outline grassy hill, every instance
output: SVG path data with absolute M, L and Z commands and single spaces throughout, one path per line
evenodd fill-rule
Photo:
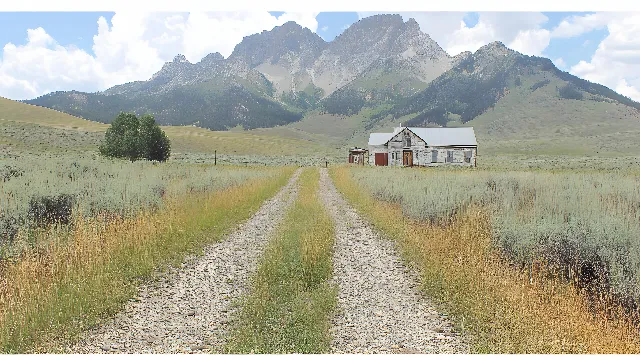
M 44 151 L 95 150 L 109 125 L 98 123 L 46 108 L 0 98 L 0 148 L 35 151 L 40 150 Z M 245 155 L 284 155 L 288 156 L 303 155 L 323 155 L 331 151 L 321 143 L 311 141 L 307 139 L 249 132 L 213 131 L 192 126 L 161 126 L 172 142 L 172 152 L 177 153 L 211 153 Z

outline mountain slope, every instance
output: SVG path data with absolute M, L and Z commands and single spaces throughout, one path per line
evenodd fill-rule
M 90 121 L 44 107 L 30 105 L 0 97 L 0 157 L 9 154 L 20 154 L 24 152 L 44 151 L 49 152 L 88 151 L 96 151 L 99 144 L 103 139 L 108 125 Z M 297 156 L 333 154 L 333 150 L 328 148 L 322 143 L 288 137 L 265 134 L 255 134 L 248 132 L 222 131 L 214 131 L 192 126 L 161 126 L 171 141 L 172 153 L 176 156 L 197 159 L 197 155 L 180 155 L 189 153 L 204 154 L 213 154 L 216 150 L 218 155 L 222 154 L 243 156 L 256 155 L 281 156 Z
M 524 55 L 507 48 L 501 42 L 493 42 L 464 58 L 453 68 L 434 80 L 424 89 L 403 102 L 398 104 L 387 113 L 396 118 L 410 114 L 417 114 L 406 123 L 413 126 L 431 123 L 445 125 L 450 121 L 468 122 L 495 106 L 500 99 L 515 89 L 529 89 L 523 95 L 530 95 L 540 88 L 548 85 L 553 81 L 557 91 L 557 97 L 566 100 L 579 100 L 601 102 L 615 102 L 640 110 L 640 104 L 614 92 L 606 87 L 583 80 L 557 69 L 549 59 Z M 536 83 L 530 84 L 532 79 L 538 79 Z
M 196 64 L 189 63 L 183 55 L 176 56 L 173 61 L 168 63 L 148 81 L 141 81 L 115 86 L 101 93 L 63 92 L 55 92 L 26 102 L 30 104 L 48 107 L 75 115 L 107 123 L 113 120 L 120 111 L 129 111 L 154 114 L 158 123 L 165 125 L 195 125 L 214 130 L 224 130 L 238 125 L 247 128 L 281 125 L 301 119 L 301 115 L 286 109 L 278 102 L 274 101 L 272 84 L 261 73 L 239 60 L 226 60 L 218 53 L 209 55 Z
M 549 59 L 527 56 L 509 49 L 499 42 L 494 42 L 479 49 L 476 53 L 463 55 L 457 65 L 434 80 L 423 90 L 408 98 L 400 99 L 390 106 L 384 107 L 364 108 L 358 115 L 369 112 L 360 123 L 361 129 L 345 142 L 365 144 L 367 132 L 384 131 L 400 123 L 410 126 L 474 126 L 482 150 L 492 153 L 583 154 L 598 155 L 636 154 L 640 149 L 640 104 L 629 99 L 601 85 L 589 82 L 557 69 Z

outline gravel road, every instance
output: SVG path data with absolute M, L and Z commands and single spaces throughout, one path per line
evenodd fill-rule
M 326 169 L 321 169 L 321 191 L 325 205 L 336 223 L 336 242 L 334 248 L 334 280 L 339 290 L 338 306 L 331 331 L 333 339 L 332 353 L 466 353 L 469 349 L 463 338 L 453 330 L 452 323 L 431 304 L 429 300 L 418 288 L 418 272 L 405 266 L 398 255 L 393 242 L 383 238 L 342 198 L 329 177 Z
M 225 239 L 206 248 L 204 255 L 191 257 L 185 260 L 181 268 L 172 269 L 161 276 L 160 280 L 140 286 L 138 297 L 129 301 L 121 312 L 104 324 L 85 333 L 79 342 L 68 347 L 65 351 L 75 353 L 196 353 L 221 352 L 230 317 L 237 309 L 237 301 L 247 289 L 249 276 L 256 270 L 258 260 L 273 231 L 297 195 L 297 179 L 302 169 L 298 169 L 284 188 L 271 199 L 265 202 L 256 214 Z

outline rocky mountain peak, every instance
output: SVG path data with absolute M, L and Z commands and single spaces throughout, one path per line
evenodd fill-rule
M 416 33 L 421 32 L 420 27 L 416 20 L 414 18 L 410 18 L 405 24 L 405 27 L 407 31 Z
M 295 58 L 303 63 L 311 63 L 326 46 L 326 42 L 318 35 L 292 21 L 279 26 L 275 26 L 272 30 L 244 37 L 241 43 L 238 44 L 229 58 L 234 59 L 241 58 L 248 64 L 253 67 L 268 63 L 274 64 L 280 62 L 281 58 L 291 57 Z
M 498 41 L 494 41 L 478 49 L 477 54 L 486 54 L 494 56 L 500 56 L 516 54 L 514 50 L 507 48 L 502 42 Z
M 200 62 L 202 63 L 206 63 L 222 61 L 224 60 L 224 56 L 219 53 L 220 52 L 214 52 L 216 53 L 211 53 L 205 56 Z
M 179 54 L 175 56 L 172 62 L 175 63 L 189 63 L 185 55 Z

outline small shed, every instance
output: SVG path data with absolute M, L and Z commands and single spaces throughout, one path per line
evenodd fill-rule
M 359 164 L 360 165 L 364 165 L 366 160 L 367 158 L 368 160 L 368 151 L 369 150 L 361 148 L 356 147 L 349 149 L 349 163 Z

